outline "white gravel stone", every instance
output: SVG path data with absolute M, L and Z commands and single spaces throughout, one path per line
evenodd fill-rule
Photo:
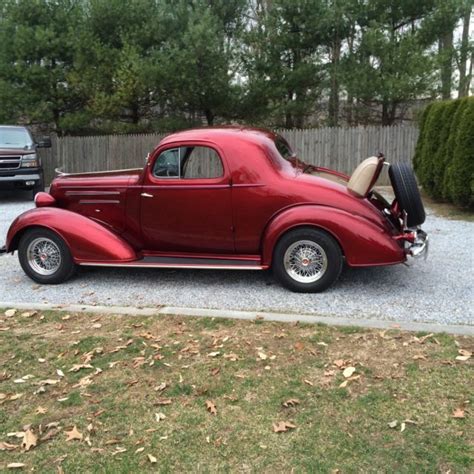
M 428 209 L 428 217 L 423 227 L 430 237 L 430 253 L 427 261 L 418 261 L 411 268 L 404 265 L 358 269 L 346 269 L 337 283 L 323 294 L 295 294 L 281 287 L 273 280 L 271 272 L 144 269 L 81 268 L 76 277 L 63 285 L 51 286 L 38 286 L 23 273 L 16 255 L 0 256 L 0 302 L 70 304 L 87 304 L 145 306 L 167 305 L 185 307 L 302 313 L 365 319 L 379 319 L 474 325 L 473 271 L 474 223 L 437 217 Z M 9 225 L 17 215 L 34 206 L 26 194 L 0 193 L 0 245 L 3 245 Z

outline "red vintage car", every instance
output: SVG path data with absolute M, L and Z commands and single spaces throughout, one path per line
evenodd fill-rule
M 78 265 L 93 266 L 257 270 L 271 269 L 282 284 L 293 291 L 315 292 L 324 290 L 337 280 L 345 263 L 352 267 L 401 264 L 410 256 L 426 255 L 428 237 L 419 227 L 424 222 L 425 213 L 413 173 L 407 164 L 388 165 L 395 196 L 392 203 L 372 189 L 385 164 L 383 156 L 368 158 L 359 165 L 350 177 L 335 171 L 306 164 L 298 159 L 282 136 L 263 130 L 240 127 L 220 127 L 189 130 L 167 135 L 148 157 L 144 169 L 60 175 L 52 182 L 49 193 L 38 193 L 35 198 L 36 208 L 17 217 L 10 227 L 3 252 L 18 252 L 21 265 L 28 276 L 42 284 L 57 284 L 70 278 Z

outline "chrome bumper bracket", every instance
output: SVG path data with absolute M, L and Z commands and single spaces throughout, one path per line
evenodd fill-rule
M 414 241 L 407 250 L 407 254 L 415 259 L 423 258 L 426 261 L 429 251 L 429 238 L 427 234 L 422 229 L 417 229 L 416 236 Z

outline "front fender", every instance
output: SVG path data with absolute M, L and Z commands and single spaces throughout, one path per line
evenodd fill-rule
M 47 228 L 61 236 L 67 244 L 76 263 L 87 262 L 126 262 L 138 259 L 136 253 L 128 243 L 105 227 L 86 217 L 63 209 L 52 207 L 43 207 L 30 210 L 17 217 L 11 225 L 7 234 L 6 245 L 7 253 L 17 250 L 20 237 L 25 230 L 32 227 L 42 227 Z
M 320 228 L 332 235 L 338 242 L 349 266 L 364 266 L 387 265 L 404 262 L 406 258 L 404 250 L 387 229 L 377 225 L 363 217 L 349 213 L 340 209 L 316 205 L 301 205 L 286 210 L 274 217 L 267 227 L 263 239 L 263 255 L 262 264 L 271 265 L 274 247 L 282 235 L 293 228 L 305 226 Z

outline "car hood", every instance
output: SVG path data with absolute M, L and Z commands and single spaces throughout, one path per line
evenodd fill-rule
M 11 155 L 18 156 L 22 156 L 32 154 L 36 152 L 34 149 L 14 148 L 0 148 L 0 157 L 3 156 L 13 156 Z
M 54 179 L 52 185 L 52 189 L 67 188 L 97 187 L 98 188 L 115 186 L 122 187 L 137 183 L 142 173 L 141 167 L 136 169 L 131 169 L 115 171 L 108 171 L 66 174 L 61 174 Z

